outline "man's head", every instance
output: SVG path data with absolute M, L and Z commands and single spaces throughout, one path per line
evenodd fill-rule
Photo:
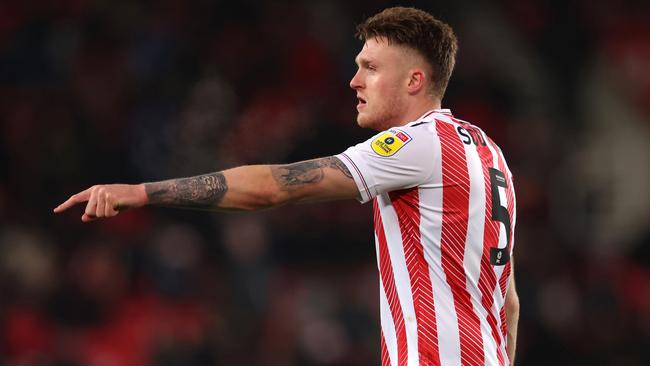
M 360 126 L 381 130 L 396 124 L 407 122 L 404 118 L 409 118 L 414 109 L 426 102 L 439 104 L 442 99 L 454 66 L 457 47 L 457 41 L 452 29 L 446 24 L 425 12 L 414 8 L 394 7 L 385 10 L 369 18 L 357 27 L 357 37 L 365 43 L 356 60 L 359 68 L 349 85 L 356 90 L 359 100 L 357 121 Z

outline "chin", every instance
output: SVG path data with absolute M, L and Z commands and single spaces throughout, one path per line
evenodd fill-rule
M 362 114 L 358 114 L 356 119 L 357 123 L 360 127 L 365 128 L 376 129 L 375 126 L 376 125 L 375 121 L 367 116 Z
M 369 116 L 360 114 L 357 117 L 357 123 L 360 127 L 380 131 L 384 130 L 384 124 L 380 119 L 376 118 L 370 118 Z
M 366 128 L 367 128 L 367 126 L 365 122 L 366 121 L 359 117 L 357 117 L 357 120 L 356 120 L 359 127 Z

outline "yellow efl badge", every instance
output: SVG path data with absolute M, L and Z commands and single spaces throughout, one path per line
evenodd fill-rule
M 382 134 L 372 141 L 371 146 L 374 151 L 381 156 L 392 156 L 407 143 L 411 140 L 410 136 L 404 132 L 396 129 L 390 129 Z

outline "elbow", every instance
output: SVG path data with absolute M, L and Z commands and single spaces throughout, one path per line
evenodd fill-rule
M 285 192 L 270 190 L 262 190 L 258 192 L 245 204 L 241 208 L 242 210 L 251 212 L 252 211 L 257 211 L 276 207 L 281 206 L 287 203 L 289 199 L 288 194 Z
M 507 294 L 506 299 L 506 312 L 509 314 L 514 315 L 518 315 L 520 311 L 520 304 L 518 295 L 515 291 L 511 291 Z

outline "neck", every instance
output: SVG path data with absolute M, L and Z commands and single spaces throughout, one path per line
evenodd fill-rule
M 428 98 L 427 99 L 423 99 L 415 103 L 408 108 L 403 116 L 399 119 L 399 126 L 401 126 L 416 120 L 421 117 L 427 112 L 432 110 L 441 108 L 441 101 L 438 99 L 432 100 Z

